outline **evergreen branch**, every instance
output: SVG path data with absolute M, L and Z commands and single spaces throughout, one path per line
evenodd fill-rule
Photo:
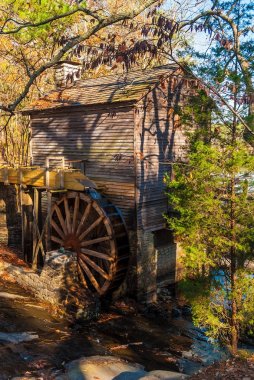
M 190 26 L 194 24 L 199 20 L 205 17 L 210 16 L 220 19 L 226 22 L 230 27 L 232 31 L 234 40 L 234 52 L 236 56 L 241 67 L 242 72 L 244 76 L 246 87 L 248 92 L 254 93 L 254 89 L 250 74 L 248 68 L 249 64 L 240 53 L 239 44 L 239 37 L 242 33 L 239 33 L 238 26 L 234 22 L 232 18 L 231 18 L 220 10 L 214 11 L 213 9 L 208 11 L 202 12 L 194 18 L 190 20 L 183 22 L 179 24 L 179 31 L 187 26 Z M 249 29 L 253 30 L 254 26 Z
M 243 125 L 246 130 L 254 136 L 254 131 L 252 131 L 252 130 L 241 116 L 219 92 L 211 85 L 193 73 L 193 71 L 186 65 L 181 63 L 171 54 L 170 53 L 170 58 L 185 72 L 190 75 L 200 83 L 206 88 L 210 90 L 213 94 L 219 98 L 226 107 L 230 110 L 233 115 L 237 117 L 237 118 Z

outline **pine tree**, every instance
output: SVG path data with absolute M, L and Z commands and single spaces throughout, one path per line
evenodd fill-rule
M 167 217 L 169 225 L 180 239 L 182 246 L 185 251 L 183 258 L 184 270 L 183 289 L 193 308 L 194 321 L 199 325 L 206 327 L 208 335 L 230 345 L 235 353 L 240 332 L 254 323 L 254 281 L 251 275 L 253 271 L 250 264 L 254 257 L 254 201 L 250 197 L 254 179 L 249 175 L 254 172 L 254 157 L 250 155 L 248 147 L 242 142 L 237 142 L 233 145 L 227 140 L 231 138 L 225 131 L 224 139 L 217 139 L 210 145 L 200 140 L 192 142 L 187 162 L 180 164 L 174 165 L 174 181 L 167 177 L 169 199 L 176 215 Z
M 210 48 L 204 53 L 198 53 L 193 71 L 207 86 L 208 98 L 204 90 L 183 112 L 182 118 L 187 130 L 188 123 L 199 125 L 195 132 L 191 127 L 188 134 L 189 143 L 186 161 L 174 164 L 174 180 L 167 175 L 165 179 L 168 186 L 168 195 L 174 214 L 167 217 L 168 224 L 180 240 L 185 253 L 182 259 L 184 268 L 182 287 L 192 306 L 194 320 L 197 325 L 205 327 L 208 335 L 230 346 L 232 353 L 236 354 L 239 335 L 244 332 L 252 333 L 254 322 L 254 282 L 253 273 L 254 251 L 254 200 L 253 185 L 254 181 L 253 126 L 252 106 L 253 102 L 253 62 L 252 58 L 254 51 L 252 38 L 254 33 L 251 27 L 254 5 L 244 0 L 237 0 L 233 5 L 231 1 L 223 2 L 213 1 L 213 15 L 209 15 L 200 23 L 201 29 L 210 32 Z M 207 99 L 212 99 L 213 107 L 209 113 L 205 106 Z

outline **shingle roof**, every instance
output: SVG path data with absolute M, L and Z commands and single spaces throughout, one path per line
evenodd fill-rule
M 122 102 L 134 101 L 140 99 L 165 77 L 170 76 L 179 76 L 179 68 L 173 65 L 165 65 L 146 70 L 140 70 L 132 71 L 119 75 L 110 75 L 93 79 L 79 80 L 69 87 L 59 90 L 53 91 L 43 98 L 39 99 L 31 104 L 28 108 L 24 109 L 23 112 L 28 113 L 34 111 L 59 108 L 72 106 L 76 106 Z

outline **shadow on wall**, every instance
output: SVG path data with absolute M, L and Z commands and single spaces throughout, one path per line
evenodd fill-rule
M 171 175 L 171 165 L 165 165 L 165 163 L 173 161 L 181 156 L 184 143 L 184 135 L 178 122 L 179 118 L 177 113 L 182 104 L 182 100 L 181 95 L 184 90 L 184 79 L 179 80 L 172 91 L 172 82 L 174 78 L 169 77 L 167 86 L 163 89 L 160 87 L 155 89 L 142 100 L 143 115 L 140 130 L 140 135 L 139 139 L 141 159 L 139 165 L 139 172 L 138 183 L 140 191 L 139 194 L 138 228 L 153 230 L 165 224 L 162 214 L 168 211 L 167 201 L 163 179 L 166 172 Z
M 139 134 L 137 138 L 138 146 L 137 148 L 140 152 L 140 158 L 137 162 L 137 181 L 139 192 L 139 196 L 137 208 L 137 225 L 139 240 L 138 266 L 139 284 L 141 292 L 145 293 L 145 289 L 148 289 L 149 302 L 154 302 L 156 299 L 156 292 L 158 283 L 165 284 L 175 283 L 176 263 L 176 246 L 169 231 L 165 229 L 166 223 L 162 214 L 169 212 L 167 197 L 165 194 L 165 186 L 163 179 L 166 172 L 172 174 L 170 162 L 175 161 L 181 154 L 185 139 L 179 123 L 175 122 L 180 117 L 177 113 L 181 105 L 182 99 L 181 95 L 183 90 L 184 80 L 180 78 L 175 85 L 174 78 L 169 77 L 167 84 L 163 88 L 159 86 L 153 89 L 140 103 L 139 111 L 140 115 L 137 115 L 139 130 Z
M 33 115 L 31 122 L 33 134 L 32 138 L 33 146 L 33 165 L 44 165 L 46 156 L 64 156 L 67 163 L 72 167 L 77 165 L 77 161 L 82 161 L 85 169 L 85 174 L 90 178 L 94 180 L 96 184 L 102 188 L 107 198 L 120 208 L 128 225 L 132 225 L 134 220 L 132 209 L 134 208 L 133 191 L 132 187 L 134 183 L 133 174 L 134 170 L 133 147 L 133 111 L 131 107 L 126 105 L 100 105 L 91 107 L 85 106 L 79 107 L 65 108 L 53 111 L 46 111 L 42 114 Z M 121 189 L 125 189 L 124 198 L 121 192 Z M 121 188 L 119 192 L 119 185 Z

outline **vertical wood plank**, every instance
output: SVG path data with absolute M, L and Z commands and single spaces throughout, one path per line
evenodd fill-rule
M 46 224 L 47 222 L 46 229 L 46 250 L 48 253 L 51 249 L 51 231 L 50 218 L 52 206 L 52 194 L 49 189 L 48 191 L 47 189 L 47 217 Z
M 27 222 L 24 207 L 24 191 L 22 186 L 20 184 L 19 189 L 20 202 L 21 212 L 21 221 L 22 227 L 21 225 L 22 231 L 22 250 L 23 256 L 25 261 L 27 261 L 27 255 L 25 249 L 25 233 L 27 226 Z
M 24 259 L 28 262 L 32 262 L 33 239 L 33 204 L 31 195 L 30 190 L 26 188 L 22 185 L 20 185 L 20 198 L 21 210 L 22 222 L 21 220 L 22 226 L 22 250 L 24 257 Z
M 37 268 L 38 260 L 38 250 L 35 248 L 37 248 L 38 240 L 38 233 L 37 233 L 39 226 L 38 227 L 39 215 L 39 193 L 38 189 L 34 188 L 33 189 L 33 250 L 32 257 L 33 255 L 32 262 L 32 268 L 35 269 Z

